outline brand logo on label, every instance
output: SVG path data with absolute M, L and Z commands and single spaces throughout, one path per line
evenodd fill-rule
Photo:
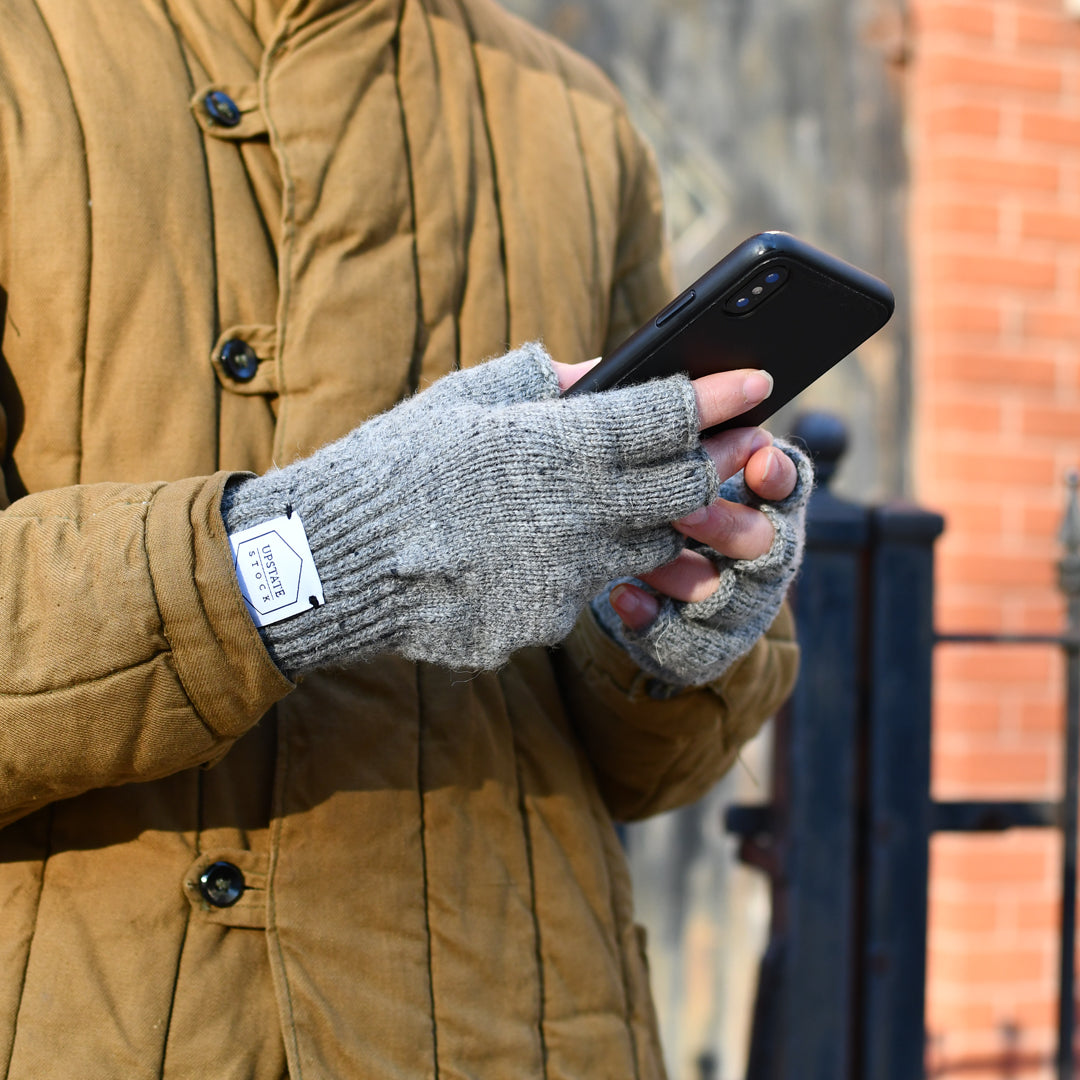
M 319 607 L 325 602 L 321 583 L 303 524 L 298 513 L 292 512 L 229 535 L 229 539 L 234 556 L 234 564 L 241 591 L 257 626 L 266 626 Z
M 237 552 L 236 567 L 238 576 L 248 584 L 246 600 L 261 613 L 267 614 L 297 602 L 304 559 L 274 529 L 248 539 Z

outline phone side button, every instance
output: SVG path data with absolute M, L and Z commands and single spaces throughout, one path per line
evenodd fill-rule
M 692 288 L 677 298 L 659 313 L 655 319 L 655 325 L 659 328 L 669 321 L 676 315 L 692 304 L 695 298 L 695 292 Z

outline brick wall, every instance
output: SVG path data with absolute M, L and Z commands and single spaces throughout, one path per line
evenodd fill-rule
M 1064 617 L 1053 580 L 1066 471 L 1080 464 L 1080 22 L 1065 15 L 1066 0 L 913 0 L 910 133 L 916 409 L 914 474 L 918 501 L 945 512 L 949 526 L 939 548 L 937 624 L 944 629 L 1057 631 Z M 933 846 L 928 1011 L 932 1065 L 939 1075 L 1046 1075 L 1054 1040 L 1059 846 L 1054 837 L 1021 832 L 999 837 L 938 837 Z M 1062 682 L 1061 660 L 1051 651 L 1037 648 L 942 647 L 937 660 L 934 785 L 937 797 L 1053 798 L 1059 792 Z

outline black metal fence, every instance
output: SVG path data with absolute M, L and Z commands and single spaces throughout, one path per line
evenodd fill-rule
M 936 832 L 986 832 L 1018 827 L 1057 828 L 1063 831 L 1060 997 L 1057 1075 L 1073 1080 L 1074 978 L 1076 885 L 1077 773 L 1080 754 L 1080 508 L 1074 479 L 1062 534 L 1066 552 L 1060 564 L 1060 583 L 1068 601 L 1068 627 L 1061 635 L 936 635 L 933 626 L 933 549 L 945 523 L 940 516 L 908 506 L 864 507 L 835 498 L 827 486 L 847 441 L 839 420 L 818 413 L 802 420 L 797 431 L 814 454 L 820 483 L 808 513 L 806 559 L 795 592 L 804 668 L 792 701 L 777 721 L 773 800 L 769 806 L 736 806 L 727 811 L 727 828 L 741 837 L 741 858 L 769 874 L 774 905 L 769 945 L 761 966 L 747 1080 L 914 1080 L 925 1076 L 925 1001 L 929 838 Z M 935 801 L 930 797 L 932 649 L 957 643 L 1012 644 L 1062 648 L 1067 660 L 1065 773 L 1062 802 Z

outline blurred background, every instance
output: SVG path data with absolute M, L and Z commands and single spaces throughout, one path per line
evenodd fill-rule
M 887 329 L 813 388 L 795 408 L 826 408 L 844 418 L 850 439 L 833 490 L 865 504 L 904 498 L 944 514 L 946 529 L 936 548 L 934 616 L 938 631 L 1060 633 L 1065 610 L 1054 580 L 1066 472 L 1080 464 L 1080 0 L 504 0 L 507 6 L 594 58 L 619 86 L 661 161 L 678 285 L 685 285 L 736 243 L 761 229 L 787 229 L 885 278 L 897 293 L 898 311 Z M 1061 841 L 1055 830 L 1018 829 L 991 835 L 940 834 L 931 841 L 926 1021 L 928 1073 L 934 1076 L 1051 1076 L 1055 1029 Z M 765 877 L 738 864 L 721 813 L 726 803 L 769 801 L 771 755 L 768 731 L 705 803 L 630 830 L 628 840 L 672 1080 L 733 1080 L 745 1074 L 757 965 L 769 931 L 769 893 Z M 937 799 L 1059 799 L 1065 676 L 1059 649 L 969 645 L 934 650 L 932 792 Z M 796 409 L 788 409 L 771 426 L 786 431 Z

